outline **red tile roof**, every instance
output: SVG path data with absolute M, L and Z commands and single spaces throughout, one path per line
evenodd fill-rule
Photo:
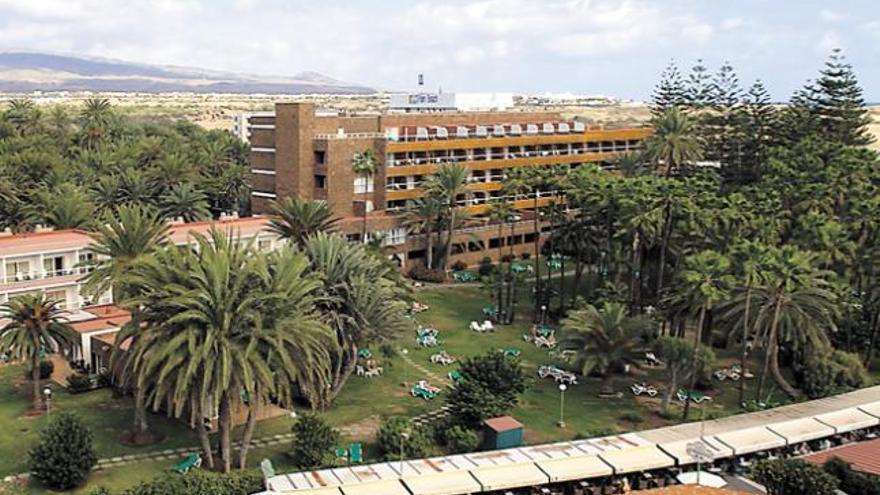
M 509 416 L 504 416 L 486 420 L 484 424 L 490 428 L 498 432 L 507 431 L 515 429 L 522 428 L 523 426 L 520 422 Z
M 92 338 L 102 342 L 111 346 L 111 347 L 115 345 L 116 333 L 109 333 L 93 336 Z M 121 343 L 120 348 L 122 351 L 126 351 L 130 348 L 131 338 L 128 338 Z
M 723 489 L 692 485 L 677 485 L 674 486 L 643 491 L 633 492 L 639 495 L 748 495 L 744 492 Z
M 95 318 L 71 323 L 71 327 L 78 333 L 82 334 L 117 328 L 127 323 L 131 320 L 131 313 L 114 305 L 103 305 L 86 308 L 85 311 L 95 316 Z
M 822 464 L 831 459 L 836 457 L 850 464 L 853 469 L 869 474 L 880 475 L 880 439 L 873 440 L 850 444 L 845 445 L 810 455 L 804 456 L 803 459 L 814 464 Z

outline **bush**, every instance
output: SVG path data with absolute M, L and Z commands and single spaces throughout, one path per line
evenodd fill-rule
M 467 269 L 467 264 L 460 260 L 457 261 L 451 265 L 451 269 L 454 271 L 462 271 Z
M 98 387 L 103 388 L 108 388 L 113 386 L 113 378 L 112 374 L 108 371 L 103 372 L 98 374 L 97 379 Z
M 91 390 L 94 388 L 91 378 L 87 375 L 82 373 L 74 373 L 67 378 L 67 390 L 71 393 L 79 393 Z
M 839 481 L 835 477 L 827 473 L 820 467 L 801 460 L 775 460 L 771 461 L 759 461 L 752 470 L 756 480 L 766 487 L 768 495 L 835 495 Z
M 856 471 L 846 462 L 838 458 L 834 457 L 823 465 L 824 471 L 830 474 L 839 480 L 840 484 L 840 490 L 846 493 L 864 495 L 880 495 L 880 478 L 865 475 Z
M 471 357 L 463 362 L 460 371 L 464 379 L 452 389 L 447 398 L 447 403 L 450 407 L 450 412 L 463 424 L 476 426 L 486 419 L 503 415 L 510 411 L 516 404 L 520 395 L 525 391 L 525 376 L 518 359 L 512 359 L 497 351 L 481 356 Z
M 163 475 L 124 491 L 121 495 L 201 495 L 205 494 L 218 495 L 241 495 L 259 492 L 263 490 L 263 482 L 261 473 L 257 470 L 235 471 L 227 474 L 217 473 L 201 470 L 192 470 L 185 476 L 181 476 L 175 473 Z
M 416 265 L 409 271 L 409 277 L 414 280 L 433 283 L 442 283 L 446 281 L 446 275 L 443 270 L 429 269 L 421 265 Z
M 643 415 L 635 411 L 627 411 L 618 416 L 621 421 L 631 422 L 629 423 L 637 424 L 641 423 L 645 421 L 645 419 Z
M 454 426 L 445 432 L 447 450 L 453 454 L 467 453 L 476 450 L 479 443 L 479 437 L 475 431 L 462 426 Z
M 390 460 L 400 460 L 401 446 L 403 444 L 403 453 L 405 458 L 425 457 L 429 455 L 432 445 L 432 441 L 430 428 L 413 425 L 409 418 L 401 417 L 390 417 L 383 421 L 377 436 L 379 448 L 385 459 Z M 404 439 L 404 435 L 409 436 Z
M 322 417 L 309 413 L 303 413 L 292 428 L 294 435 L 289 455 L 297 467 L 303 469 L 308 469 L 322 466 L 328 461 L 333 448 L 339 439 L 338 432 L 329 425 Z
M 806 365 L 804 370 L 802 387 L 804 391 L 811 399 L 815 399 L 824 397 L 853 388 L 860 388 L 868 386 L 873 382 L 857 354 L 837 350 L 818 352 L 806 360 Z
M 484 257 L 479 265 L 478 272 L 481 277 L 487 277 L 491 275 L 495 269 L 495 267 L 490 257 Z
M 46 359 L 40 361 L 39 366 L 39 374 L 40 380 L 45 380 L 51 377 L 51 376 L 54 371 L 54 363 L 50 360 Z M 25 372 L 25 378 L 29 380 L 31 379 L 32 371 L 32 367 L 27 365 Z
M 81 484 L 98 460 L 92 445 L 93 438 L 91 433 L 78 418 L 68 413 L 62 412 L 55 416 L 41 434 L 39 441 L 28 453 L 30 470 L 33 477 L 48 488 L 60 490 L 69 490 Z

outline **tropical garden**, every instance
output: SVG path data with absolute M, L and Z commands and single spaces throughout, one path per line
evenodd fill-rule
M 530 213 L 513 211 L 507 202 L 492 204 L 486 218 L 500 238 L 525 221 L 533 223 L 533 244 L 497 246 L 496 259 L 472 268 L 453 262 L 455 233 L 472 220 L 459 203 L 468 193 L 466 168 L 445 164 L 426 181 L 426 195 L 402 215 L 410 232 L 427 237 L 426 265 L 408 274 L 423 281 L 446 282 L 452 272 L 475 270 L 475 283 L 414 288 L 388 261 L 379 241 L 353 245 L 336 232 L 336 221 L 326 204 L 286 198 L 273 206 L 270 229 L 290 242 L 269 253 L 218 229 L 182 248 L 167 242 L 168 218 L 203 219 L 233 210 L 247 215 L 244 152 L 230 137 L 187 125 L 134 122 L 94 99 L 75 116 L 60 108 L 47 112 L 20 99 L 10 103 L 0 124 L 0 226 L 22 232 L 38 224 L 89 229 L 100 262 L 84 282 L 87 292 L 110 292 L 133 316 L 119 335 L 110 373 L 111 389 L 56 400 L 59 407 L 80 417 L 34 418 L 45 430 L 38 444 L 34 425 L 22 427 L 23 410 L 40 410 L 40 353 L 70 339 L 68 324 L 55 303 L 38 296 L 10 301 L 1 310 L 10 322 L 0 332 L 0 346 L 29 365 L 6 366 L 2 392 L 22 402 L 0 404 L 0 420 L 35 442 L 34 460 L 61 430 L 78 439 L 67 459 L 87 460 L 152 448 L 187 447 L 200 451 L 204 467 L 224 472 L 253 466 L 265 456 L 281 467 L 316 467 L 339 462 L 333 451 L 343 442 L 365 443 L 369 459 L 473 450 L 481 420 L 510 413 L 526 424 L 526 441 L 537 442 L 600 434 L 694 419 L 695 401 L 708 395 L 715 400 L 699 406 L 700 417 L 730 414 L 872 385 L 877 373 L 876 349 L 880 335 L 880 241 L 880 168 L 867 131 L 868 115 L 856 77 L 842 55 L 835 52 L 817 77 L 783 105 L 773 104 L 760 81 L 744 89 L 728 63 L 712 74 L 700 62 L 686 75 L 670 64 L 651 97 L 654 133 L 640 152 L 622 156 L 605 170 L 593 166 L 516 169 L 505 176 L 503 190 L 510 197 L 534 200 Z M 90 476 L 122 490 L 144 480 L 132 493 L 156 493 L 179 478 L 146 481 L 169 463 L 144 462 L 136 475 L 129 466 L 103 470 Z M 443 351 L 458 361 L 449 369 L 430 362 L 439 349 L 423 348 L 412 339 L 418 327 L 432 327 Z M 534 375 L 550 365 L 580 382 L 566 389 Z M 443 389 L 434 401 L 412 398 L 411 385 L 429 380 Z M 524 342 L 549 329 L 559 342 L 552 352 Z M 375 174 L 375 157 L 359 155 L 351 167 L 362 178 Z M 37 478 L 45 487 L 81 486 L 84 476 L 65 479 Z M 293 439 L 279 447 L 255 442 L 258 438 L 293 431 Z M 633 397 L 628 390 L 634 381 L 657 389 L 657 398 Z M 359 371 L 370 358 L 381 361 L 384 374 L 368 379 Z M 256 421 L 269 408 L 300 411 L 299 416 Z M 473 333 L 467 324 L 485 317 L 496 324 L 495 332 Z M 190 483 L 249 483 L 238 478 L 193 479 Z M 17 467 L 40 473 L 39 466 L 16 461 Z M 414 300 L 430 308 L 413 315 Z M 734 373 L 739 381 L 720 383 Z

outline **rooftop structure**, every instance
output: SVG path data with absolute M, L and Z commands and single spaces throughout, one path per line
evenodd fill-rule
M 805 456 L 803 460 L 820 465 L 834 458 L 838 458 L 851 465 L 853 469 L 865 473 L 880 476 L 880 439 L 840 446 L 829 450 Z
M 512 93 L 418 93 L 392 94 L 389 107 L 392 112 L 438 112 L 461 111 L 469 112 L 476 111 L 503 111 L 514 107 L 514 97 Z

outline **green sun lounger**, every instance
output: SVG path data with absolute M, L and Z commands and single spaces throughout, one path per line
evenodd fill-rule
M 178 473 L 182 474 L 186 474 L 190 469 L 194 468 L 198 468 L 202 465 L 202 460 L 199 454 L 193 453 L 188 456 L 182 461 L 175 466 L 174 470 Z
M 363 462 L 363 458 L 362 443 L 351 443 L 349 450 L 349 462 L 353 464 L 359 464 Z
M 458 383 L 464 380 L 463 376 L 459 370 L 452 370 L 447 373 L 448 378 L 453 381 L 453 382 Z

